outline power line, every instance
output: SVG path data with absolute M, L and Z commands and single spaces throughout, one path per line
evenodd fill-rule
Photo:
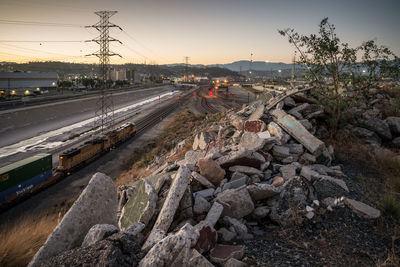
M 164 59 L 165 60 L 167 59 L 159 55 L 152 50 L 147 47 L 140 42 L 135 38 L 133 37 L 128 33 L 124 30 L 122 32 L 127 35 L 127 36 L 138 44 L 142 47 L 156 56 Z
M 76 43 L 80 42 L 84 42 L 85 41 L 73 40 L 0 40 L 0 42 L 5 43 L 69 43 L 76 42 Z
M 0 24 L 10 24 L 15 25 L 34 26 L 44 26 L 67 27 L 77 27 L 81 28 L 85 27 L 83 25 L 73 24 L 56 23 L 48 22 L 29 21 L 12 20 L 8 20 L 0 19 Z

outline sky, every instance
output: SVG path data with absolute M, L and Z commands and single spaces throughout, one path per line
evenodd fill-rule
M 96 38 L 98 32 L 92 28 L 85 28 L 84 25 L 94 25 L 98 20 L 98 16 L 93 13 L 100 10 L 114 10 L 119 12 L 109 20 L 123 29 L 111 28 L 110 35 L 123 43 L 112 42 L 110 46 L 112 51 L 120 54 L 123 58 L 111 57 L 111 64 L 133 63 L 164 64 L 184 62 L 184 56 L 189 57 L 189 64 L 222 64 L 240 60 L 250 60 L 251 53 L 254 61 L 282 62 L 290 63 L 294 53 L 294 49 L 285 38 L 278 34 L 278 29 L 292 28 L 303 34 L 317 33 L 319 23 L 325 16 L 336 26 L 338 37 L 352 46 L 356 46 L 367 40 L 374 39 L 380 44 L 387 46 L 399 56 L 400 52 L 400 34 L 398 28 L 400 24 L 400 0 L 335 0 L 162 0 L 0 0 L 0 61 L 15 61 L 19 62 L 48 60 L 93 63 L 99 62 L 96 57 L 87 55 L 96 51 L 99 47 L 96 43 L 84 41 Z M 25 22 L 36 22 L 30 26 Z M 53 23 L 51 27 L 45 24 Z M 20 20 L 26 24 L 21 25 Z

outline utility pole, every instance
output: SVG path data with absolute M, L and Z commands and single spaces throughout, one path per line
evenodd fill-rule
M 185 77 L 184 81 L 187 82 L 188 82 L 188 69 L 189 59 L 191 59 L 187 56 L 184 57 L 185 63 L 185 75 L 184 79 Z
M 114 108 L 112 94 L 109 90 L 109 86 L 107 82 L 110 77 L 110 56 L 121 56 L 109 50 L 109 42 L 116 42 L 123 43 L 118 40 L 109 36 L 109 28 L 118 28 L 121 30 L 123 29 L 114 24 L 110 23 L 109 19 L 118 12 L 116 11 L 99 11 L 94 13 L 100 17 L 100 21 L 95 24 L 90 26 L 86 26 L 86 28 L 94 28 L 99 31 L 100 35 L 94 39 L 87 41 L 88 42 L 96 42 L 100 47 L 98 51 L 89 55 L 94 55 L 99 58 L 100 70 L 100 78 L 101 94 L 96 104 L 94 127 L 100 127 L 101 133 L 103 133 L 108 128 L 114 126 Z

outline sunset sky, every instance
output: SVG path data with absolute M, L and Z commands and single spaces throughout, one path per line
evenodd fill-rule
M 0 61 L 25 61 L 54 60 L 74 62 L 97 62 L 97 58 L 84 56 L 98 49 L 98 44 L 83 42 L 96 37 L 98 31 L 82 27 L 98 22 L 98 17 L 92 12 L 102 10 L 114 10 L 119 12 L 110 20 L 124 29 L 124 33 L 117 29 L 112 29 L 110 35 L 122 41 L 124 45 L 113 43 L 111 47 L 113 51 L 122 55 L 122 59 L 115 57 L 111 58 L 111 63 L 151 63 L 162 64 L 183 62 L 185 56 L 190 56 L 190 64 L 204 64 L 227 63 L 250 58 L 252 52 L 254 61 L 290 62 L 294 51 L 285 38 L 278 34 L 277 29 L 292 28 L 304 34 L 315 33 L 322 18 L 327 17 L 336 26 L 339 37 L 355 46 L 366 40 L 374 39 L 392 49 L 396 54 L 400 56 L 400 34 L 398 28 L 400 24 L 400 0 L 387 1 L 355 0 L 350 1 L 300 0 L 287 1 L 281 0 L 246 0 L 115 0 L 111 1 L 101 0 L 0 0 Z M 14 21 L 37 22 L 30 25 L 23 25 Z M 40 23 L 54 23 L 51 27 Z M 43 42 L 45 41 L 69 41 L 67 42 Z

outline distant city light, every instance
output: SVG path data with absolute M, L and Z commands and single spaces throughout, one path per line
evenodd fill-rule
M 278 72 L 281 73 L 281 70 L 279 68 Z

